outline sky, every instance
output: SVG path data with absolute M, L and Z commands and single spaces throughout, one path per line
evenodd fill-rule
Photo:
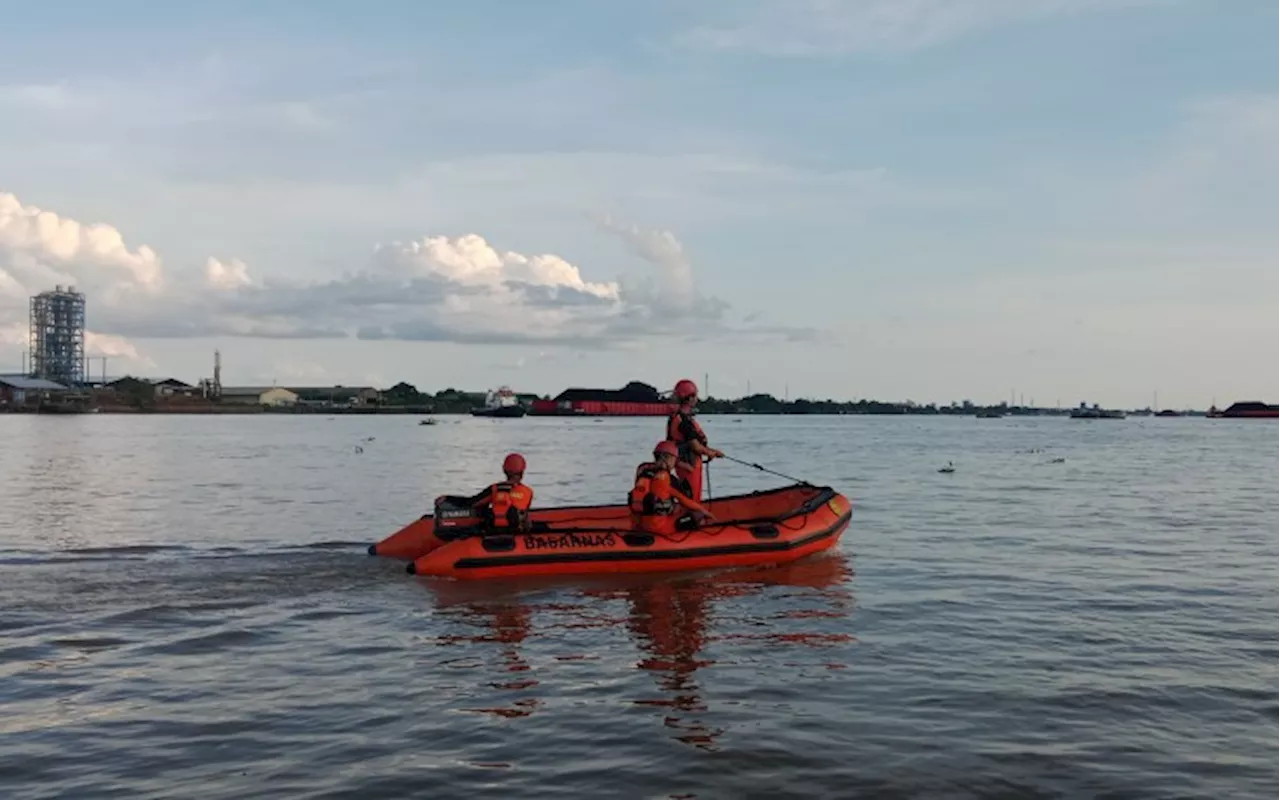
M 1079 404 L 1199 408 L 1241 400 L 1278 400 L 1277 4 L 1260 0 L 675 0 L 428 3 L 408 2 L 0 2 L 0 372 L 21 368 L 30 294 L 70 283 L 87 293 L 88 348 L 109 375 L 206 378 L 220 349 L 224 384 L 391 385 L 403 379 L 427 391 L 500 386 L 554 395 L 567 386 L 616 387 L 636 378 L 664 389 L 689 376 L 719 397 L 759 392 L 810 398 L 999 402 L 1012 396 L 1041 405 Z

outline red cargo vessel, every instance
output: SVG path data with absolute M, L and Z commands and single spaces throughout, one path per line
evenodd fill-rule
M 674 408 L 674 404 L 660 395 L 655 387 L 633 380 L 620 390 L 568 388 L 552 400 L 534 400 L 528 412 L 532 416 L 668 416 Z
M 1223 412 L 1212 406 L 1206 416 L 1212 418 L 1275 418 L 1280 417 L 1280 407 L 1274 404 L 1267 404 L 1255 401 L 1236 402 Z

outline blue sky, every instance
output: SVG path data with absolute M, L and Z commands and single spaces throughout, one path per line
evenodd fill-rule
M 108 371 L 202 377 L 219 346 L 229 382 L 413 382 L 425 389 L 510 385 L 551 394 L 568 385 L 616 385 L 636 377 L 660 385 L 710 372 L 714 394 L 761 390 L 808 396 L 1001 400 L 1013 389 L 1039 402 L 1145 404 L 1158 389 L 1162 406 L 1277 398 L 1277 9 L 1274 3 L 1177 0 L 872 0 L 600 3 L 582 2 L 141 4 L 0 4 L 0 192 L 0 304 L 0 366 L 19 363 L 26 295 L 60 279 L 87 288 L 93 351 L 109 355 Z

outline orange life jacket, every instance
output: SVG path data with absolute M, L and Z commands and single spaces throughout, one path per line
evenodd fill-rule
M 691 450 L 690 444 L 695 440 L 707 446 L 708 440 L 706 434 L 692 414 L 682 410 L 678 410 L 669 415 L 667 430 L 667 438 L 678 446 L 678 461 L 691 465 L 701 462 L 699 456 Z M 693 438 L 687 438 L 682 430 L 686 421 L 691 424 L 695 432 Z
M 533 497 L 533 491 L 522 484 L 515 484 L 508 482 L 501 482 L 490 485 L 488 503 L 485 509 L 486 520 L 494 529 L 526 529 L 528 521 L 528 513 Z
M 678 505 L 672 495 L 671 476 L 659 463 L 647 462 L 637 467 L 635 482 L 628 499 L 629 508 L 635 514 L 641 516 L 665 516 L 674 513 Z

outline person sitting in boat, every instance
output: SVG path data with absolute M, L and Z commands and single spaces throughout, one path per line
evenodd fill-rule
M 482 520 L 487 532 L 499 534 L 519 532 L 524 533 L 530 530 L 529 511 L 535 492 L 522 482 L 527 462 L 520 453 L 511 453 L 505 457 L 502 467 L 506 480 L 491 485 L 472 498 L 470 502 Z
M 676 473 L 689 497 L 700 502 L 703 480 L 703 458 L 711 459 L 724 457 L 723 452 L 709 446 L 707 436 L 694 417 L 698 391 L 695 383 L 687 378 L 676 382 L 673 393 L 678 404 L 677 409 L 669 415 L 667 427 L 667 439 L 675 443 L 679 452 L 676 468 Z
M 653 450 L 654 460 L 637 466 L 634 486 L 628 497 L 628 505 L 631 512 L 633 525 L 642 531 L 669 536 L 679 530 L 692 530 L 707 521 L 714 521 L 714 516 L 706 508 L 682 492 L 674 485 L 677 479 L 672 473 L 677 464 L 678 448 L 672 441 L 662 441 Z

